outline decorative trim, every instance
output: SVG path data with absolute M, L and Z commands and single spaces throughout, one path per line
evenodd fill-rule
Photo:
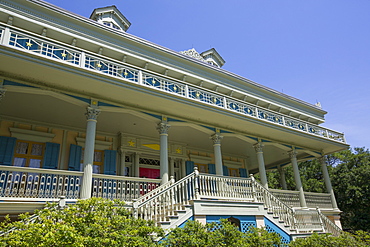
M 263 151 L 264 144 L 261 142 L 259 142 L 253 145 L 253 147 L 254 147 L 256 152 L 258 153 L 262 153 Z
M 6 89 L 2 88 L 0 90 L 0 102 L 5 95 Z
M 55 134 L 51 133 L 42 132 L 33 130 L 22 129 L 18 128 L 14 128 L 10 127 L 9 129 L 11 133 L 11 137 L 14 137 L 21 140 L 30 141 L 41 142 L 45 143 L 47 142 L 51 142 L 52 140 L 55 136 Z
M 211 136 L 212 142 L 213 140 L 214 145 L 218 144 L 220 145 L 223 138 L 223 136 L 221 136 L 218 132 L 216 133 L 215 134 Z
M 288 154 L 291 160 L 292 159 L 296 159 L 297 152 L 293 149 L 294 150 L 289 151 Z
M 114 142 L 110 142 L 106 141 L 95 140 L 95 143 L 94 148 L 98 150 L 106 150 L 110 149 L 110 148 L 113 143 Z M 85 138 L 77 137 L 76 138 L 77 145 L 82 146 L 84 149 L 85 145 L 85 141 L 86 142 Z
M 160 122 L 157 127 L 157 131 L 158 130 L 160 135 L 165 135 L 163 134 L 167 135 L 168 133 L 168 129 L 169 131 L 170 125 L 166 122 Z
M 96 121 L 99 114 L 100 114 L 101 110 L 100 110 L 96 108 L 91 107 L 87 107 L 87 112 L 85 114 L 87 118 L 88 122 L 90 120 L 94 120 Z

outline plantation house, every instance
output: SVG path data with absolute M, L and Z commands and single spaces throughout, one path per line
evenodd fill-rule
M 115 6 L 95 9 L 88 19 L 40 0 L 2 0 L 0 6 L 0 215 L 13 215 L 43 207 L 47 201 L 58 201 L 62 196 L 67 203 L 91 197 L 117 198 L 126 201 L 136 217 L 155 220 L 165 229 L 180 226 L 190 218 L 204 222 L 217 221 L 221 218 L 229 218 L 244 231 L 250 226 L 264 226 L 270 231 L 278 232 L 286 243 L 295 237 L 316 232 L 340 232 L 339 212 L 327 170 L 324 155 L 348 148 L 343 134 L 320 126 L 326 112 L 319 107 L 281 93 L 222 69 L 225 61 L 214 48 L 200 53 L 194 49 L 177 52 L 127 33 L 131 24 Z M 297 162 L 316 158 L 321 160 L 327 193 L 303 192 Z M 282 190 L 268 189 L 266 169 L 280 171 Z M 297 191 L 286 190 L 284 171 L 285 166 L 293 166 Z M 261 182 L 257 182 L 252 174 L 260 175 Z

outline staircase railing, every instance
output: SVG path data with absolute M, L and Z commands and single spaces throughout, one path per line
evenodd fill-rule
M 200 175 L 196 169 L 194 172 L 174 183 L 172 179 L 169 183 L 163 186 L 159 187 L 154 191 L 139 198 L 133 202 L 133 206 L 134 216 L 148 220 L 153 220 L 156 222 L 161 222 L 166 221 L 167 216 L 175 215 L 176 211 L 184 209 L 184 205 L 189 204 L 189 201 L 198 198 L 198 190 L 195 188 L 198 187 L 198 183 L 197 178 Z
M 222 199 L 234 201 L 241 201 L 262 202 L 265 208 L 292 230 L 299 232 L 325 231 L 336 235 L 340 234 L 341 229 L 332 222 L 318 210 L 295 210 L 280 200 L 267 189 L 257 182 L 253 176 L 249 178 L 236 178 L 205 174 L 199 174 L 198 170 L 195 168 L 194 172 L 176 182 L 172 179 L 166 184 L 161 186 L 147 194 L 144 195 L 133 202 L 134 216 L 157 222 L 167 221 L 167 217 L 176 214 L 176 211 L 184 209 L 184 205 L 189 205 L 189 201 L 197 199 Z
M 334 236 L 339 236 L 343 230 L 334 223 L 318 209 L 317 211 L 320 218 L 322 222 L 323 226 L 325 230 L 325 232 L 330 233 Z
M 280 220 L 284 221 L 284 224 L 291 227 L 289 228 L 292 230 L 296 230 L 297 228 L 295 213 L 293 209 L 284 203 L 272 194 L 269 190 L 264 187 L 259 183 L 255 181 L 255 178 L 251 174 L 252 185 L 255 192 L 256 197 L 256 201 L 263 202 L 265 207 L 268 211 L 272 212 L 274 216 L 278 217 Z

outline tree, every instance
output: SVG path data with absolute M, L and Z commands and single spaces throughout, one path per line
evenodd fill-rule
M 362 148 L 356 148 L 353 150 L 347 150 L 333 154 L 330 158 L 333 168 L 331 171 L 331 176 L 333 188 L 336 195 L 338 206 L 343 212 L 341 215 L 341 221 L 344 229 L 370 231 L 370 182 L 370 153 L 368 149 Z
M 355 235 L 348 233 L 344 232 L 337 237 L 334 237 L 329 234 L 319 234 L 315 233 L 307 238 L 298 238 L 290 243 L 288 247 L 321 247 L 325 246 L 330 247 L 349 247 L 347 246 L 356 247 L 362 247 L 369 246 L 370 242 L 365 240 L 363 232 L 359 233 L 361 236 L 354 234 Z M 370 236 L 368 234 L 364 234 L 368 237 Z
M 156 246 L 158 245 L 154 238 L 163 236 L 163 230 L 155 226 L 153 222 L 133 218 L 128 210 L 124 208 L 124 203 L 120 201 L 115 201 L 98 198 L 93 198 L 86 200 L 80 200 L 75 204 L 70 205 L 61 209 L 56 205 L 50 205 L 46 208 L 36 211 L 36 216 L 32 222 L 29 221 L 29 215 L 25 215 L 21 216 L 22 220 L 17 222 L 5 222 L 1 224 L 1 231 L 5 232 L 12 228 L 16 228 L 16 230 L 4 235 L 0 241 L 1 246 L 81 246 Z
M 177 228 L 173 229 L 162 243 L 165 246 L 197 247 L 218 247 L 222 246 L 235 247 L 262 247 L 279 246 L 281 243 L 280 236 L 275 233 L 270 233 L 263 229 L 252 228 L 246 233 L 241 232 L 241 231 L 226 219 L 221 219 L 220 223 L 208 223 L 204 225 L 197 221 L 188 221 L 183 228 Z
M 327 167 L 329 172 L 334 192 L 336 196 L 337 202 L 339 209 L 343 211 L 341 215 L 341 221 L 344 229 L 348 229 L 353 231 L 358 230 L 370 231 L 370 182 L 370 153 L 368 149 L 362 148 L 354 148 L 332 154 L 327 156 L 328 163 Z M 299 167 L 302 184 L 304 191 L 313 192 L 325 193 L 326 189 L 322 173 L 321 163 L 316 159 L 300 162 Z M 269 187 L 274 188 L 281 189 L 280 178 L 279 174 L 276 170 L 268 172 Z M 292 168 L 292 166 L 284 167 L 288 190 L 296 190 Z

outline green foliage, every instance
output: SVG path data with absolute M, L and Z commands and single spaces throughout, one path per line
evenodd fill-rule
M 333 154 L 330 158 L 333 165 L 333 168 L 330 175 L 331 176 L 333 188 L 336 195 L 338 206 L 343 212 L 341 215 L 342 224 L 344 229 L 370 231 L 370 182 L 370 153 L 368 149 L 360 148 L 355 148 L 354 151 L 348 150 Z
M 369 242 L 367 242 L 360 238 L 356 237 L 356 235 L 353 235 L 349 233 L 343 232 L 340 236 L 336 237 L 331 236 L 328 234 L 319 234 L 315 233 L 309 237 L 305 238 L 299 238 L 293 241 L 289 244 L 289 247 L 349 247 L 347 246 L 356 247 L 368 246 Z M 369 237 L 368 233 L 366 237 Z
M 343 151 L 327 156 L 328 162 L 327 166 L 332 183 L 332 186 L 336 196 L 338 206 L 343 212 L 341 215 L 342 228 L 355 231 L 358 230 L 370 231 L 370 166 L 370 153 L 368 149 L 362 148 L 356 148 Z M 305 192 L 313 192 L 326 193 L 326 189 L 324 181 L 320 162 L 316 159 L 299 163 L 299 167 L 302 185 Z M 277 189 L 283 189 L 280 180 L 280 174 L 275 170 L 267 173 L 270 188 Z M 288 166 L 283 168 L 285 172 L 286 181 L 288 190 L 296 190 L 295 185 L 292 167 Z
M 236 247 L 262 247 L 279 246 L 281 243 L 279 234 L 274 233 L 270 233 L 263 229 L 253 228 L 252 227 L 248 233 L 243 233 L 240 231 L 232 224 L 225 219 L 221 219 L 220 226 L 215 223 L 208 223 L 203 225 L 197 221 L 188 221 L 183 228 L 177 228 L 172 231 L 162 243 L 165 246 L 197 247 L 217 247 L 221 246 Z
M 0 231 L 6 231 L 14 227 L 18 229 L 2 237 L 0 246 L 46 246 L 50 247 L 55 246 L 114 246 L 157 246 L 157 244 L 153 239 L 153 234 L 159 236 L 163 236 L 163 230 L 155 226 L 153 222 L 146 221 L 132 218 L 131 214 L 124 208 L 124 203 L 120 201 L 115 201 L 98 198 L 93 198 L 86 200 L 79 200 L 77 203 L 61 209 L 55 206 L 51 205 L 47 208 L 35 212 L 38 217 L 34 222 L 30 223 L 26 220 L 14 222 L 2 222 Z M 21 219 L 27 219 L 29 215 L 23 215 Z

